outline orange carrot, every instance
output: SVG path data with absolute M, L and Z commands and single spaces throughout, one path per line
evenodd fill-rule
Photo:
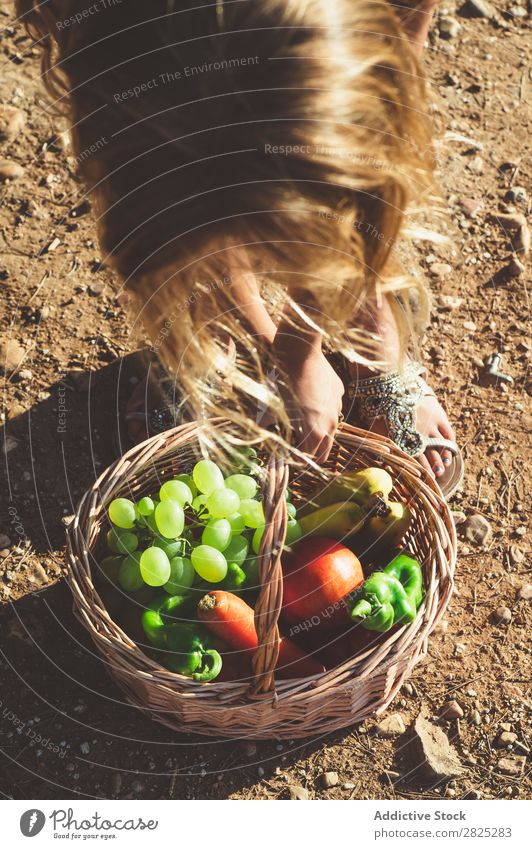
M 240 597 L 225 591 L 215 590 L 204 596 L 198 604 L 198 615 L 212 634 L 221 639 L 235 651 L 244 653 L 248 662 L 258 648 L 258 639 L 255 627 L 253 609 Z M 326 669 L 319 661 L 308 655 L 288 638 L 281 637 L 276 672 L 278 678 L 298 678 L 322 673 Z

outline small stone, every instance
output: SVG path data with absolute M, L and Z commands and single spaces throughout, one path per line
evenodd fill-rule
M 509 731 L 503 731 L 496 740 L 496 744 L 501 747 L 505 747 L 514 743 L 517 739 L 517 734 L 513 732 Z
M 8 420 L 12 420 L 26 413 L 26 409 L 23 405 L 18 402 L 15 402 L 9 406 L 7 410 L 7 416 Z
M 324 789 L 329 789 L 338 785 L 339 781 L 338 773 L 334 772 L 327 772 L 320 775 L 320 780 L 321 784 Z
M 511 730 L 511 724 L 506 722 L 504 722 L 500 724 L 500 727 L 501 731 L 505 731 L 510 732 Z
M 514 532 L 516 536 L 522 537 L 526 536 L 527 532 L 527 528 L 524 526 L 520 526 L 516 528 Z
M 440 718 L 448 720 L 457 719 L 463 718 L 464 712 L 462 708 L 459 703 L 455 700 L 450 700 L 445 703 L 442 708 L 440 714 Z
M 20 109 L 6 105 L 0 105 L 0 141 L 12 142 L 19 134 L 25 124 L 25 113 Z
M 398 780 L 401 776 L 401 773 L 397 772 L 398 771 L 392 770 L 387 769 L 382 772 L 384 776 L 392 781 Z
M 475 710 L 471 713 L 470 718 L 470 722 L 478 727 L 481 723 L 481 716 L 478 710 Z
M 460 656 L 461 655 L 465 654 L 465 653 L 467 649 L 467 645 L 464 643 L 456 643 L 455 648 L 455 654 Z
M 408 682 L 407 682 L 403 685 L 402 690 L 404 694 L 410 697 L 414 695 L 414 689 L 412 685 Z
M 484 160 L 480 156 L 476 156 L 472 159 L 471 159 L 467 166 L 468 170 L 477 175 L 483 174 L 484 168 Z
M 41 564 L 36 564 L 32 569 L 31 573 L 28 578 L 30 582 L 38 587 L 46 586 L 50 583 L 50 579 Z
M 257 773 L 259 777 L 263 777 L 265 775 L 265 771 L 263 767 L 259 766 L 257 770 Z
M 510 624 L 512 617 L 512 613 L 509 608 L 504 606 L 500 606 L 493 612 L 492 617 L 493 622 L 498 625 L 501 624 Z
M 289 785 L 286 789 L 290 800 L 309 800 L 309 794 L 307 789 L 299 785 Z
M 507 202 L 526 202 L 528 198 L 526 190 L 522 187 L 514 186 L 507 191 L 503 199 Z
M 90 294 L 96 297 L 100 296 L 103 292 L 104 288 L 104 283 L 92 283 L 88 285 L 88 290 Z
M 404 734 L 406 729 L 402 716 L 398 713 L 394 713 L 387 717 L 386 717 L 379 722 L 376 727 L 379 736 L 388 737 L 392 737 Z
M 476 789 L 473 789 L 468 792 L 465 797 L 466 799 L 479 800 L 483 797 L 480 791 Z
M 525 559 L 525 552 L 521 549 L 515 545 L 511 545 L 508 552 L 510 561 L 513 565 L 517 565 L 523 563 Z
M 9 549 L 11 545 L 11 541 L 9 537 L 6 534 L 2 533 L 0 535 L 0 550 Z
M 3 182 L 7 180 L 15 180 L 21 178 L 24 174 L 24 168 L 17 163 L 4 159 L 0 159 L 0 182 Z
M 250 758 L 256 756 L 257 752 L 257 744 L 253 741 L 245 741 L 242 745 L 243 751 L 246 757 Z
M 447 787 L 445 792 L 445 796 L 449 798 L 454 798 L 456 795 L 456 789 L 451 787 Z
M 80 745 L 80 752 L 84 755 L 88 755 L 90 751 L 90 746 L 88 742 L 85 742 Z
M 468 218 L 474 218 L 483 206 L 483 201 L 478 199 L 466 198 L 459 201 L 460 208 Z
M 468 0 L 459 8 L 459 14 L 468 18 L 491 18 L 494 16 L 494 12 L 491 6 L 484 0 Z
M 352 782 L 346 782 L 340 786 L 345 790 L 350 790 L 354 789 L 356 785 Z
M 458 296 L 444 295 L 439 295 L 439 302 L 442 309 L 451 311 L 460 308 L 463 302 L 463 298 Z
M 32 380 L 33 376 L 32 370 L 28 369 L 23 369 L 18 372 L 18 374 L 19 378 L 24 381 Z
M 471 514 L 460 527 L 462 536 L 469 542 L 479 546 L 484 544 L 489 541 L 492 535 L 492 529 L 488 520 L 483 516 L 479 514 Z
M 532 600 L 532 584 L 528 583 L 521 586 L 518 592 L 517 596 L 518 600 L 528 601 Z
M 26 350 L 16 339 L 10 339 L 0 342 L 0 372 L 8 376 L 17 371 L 20 367 L 23 360 L 26 355 Z
M 471 321 L 465 321 L 463 324 L 464 329 L 470 332 L 472 332 L 476 331 L 477 327 L 476 323 Z
M 500 759 L 497 764 L 497 770 L 504 774 L 518 776 L 523 773 L 526 761 L 526 756 L 518 756 L 514 758 L 506 757 Z
M 510 260 L 503 270 L 504 275 L 509 279 L 513 279 L 521 276 L 525 273 L 526 269 L 523 263 L 516 257 L 512 256 Z
M 415 759 L 420 769 L 429 774 L 431 778 L 444 779 L 452 778 L 462 774 L 464 770 L 455 749 L 451 745 L 442 729 L 430 722 L 425 715 L 419 714 L 414 723 L 414 734 L 413 743 Z
M 449 624 L 448 626 L 448 621 L 444 619 L 442 619 L 438 624 L 435 629 L 435 633 L 440 634 L 445 634 L 448 630 Z
M 434 263 L 429 267 L 429 271 L 431 275 L 439 279 L 443 279 L 453 272 L 452 266 L 446 263 Z
M 458 21 L 451 17 L 441 17 L 438 23 L 438 26 L 440 37 L 449 40 L 454 38 L 458 35 L 462 28 Z
M 3 442 L 2 448 L 4 453 L 6 454 L 16 449 L 19 445 L 19 441 L 14 437 L 10 435 L 5 435 Z

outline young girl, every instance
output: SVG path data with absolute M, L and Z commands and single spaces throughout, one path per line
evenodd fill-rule
M 357 424 L 388 434 L 435 475 L 449 493 L 460 479 L 461 461 L 448 418 L 421 377 L 422 368 L 402 355 L 425 319 L 427 298 L 423 284 L 403 268 L 407 230 L 416 233 L 411 213 L 433 208 L 431 134 L 425 87 L 418 60 L 436 0 L 404 0 L 397 6 L 381 0 L 186 0 L 94 0 L 17 0 L 17 10 L 43 51 L 43 79 L 57 106 L 68 110 L 74 148 L 88 192 L 96 209 L 102 250 L 137 299 L 140 319 L 148 329 L 157 356 L 175 376 L 189 415 L 202 420 L 224 414 L 251 440 L 287 441 L 322 463 L 328 456 L 342 411 Z M 212 448 L 212 436 L 206 424 L 203 437 Z

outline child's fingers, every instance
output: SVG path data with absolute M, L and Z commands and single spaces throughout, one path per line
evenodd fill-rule
M 440 477 L 444 473 L 445 467 L 441 456 L 439 452 L 434 449 L 428 449 L 425 453 L 428 462 L 436 477 Z
M 431 476 L 434 477 L 434 473 L 432 469 L 426 456 L 422 454 L 422 456 L 418 458 L 420 463 Z

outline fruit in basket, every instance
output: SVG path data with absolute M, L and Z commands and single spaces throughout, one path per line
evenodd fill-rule
M 121 530 L 123 529 L 113 527 L 108 532 L 106 536 L 106 541 L 109 549 L 115 553 L 122 554 L 128 554 L 134 552 L 138 546 L 138 536 L 130 530 Z
M 212 634 L 224 642 L 242 658 L 242 664 L 248 664 L 258 648 L 258 638 L 256 633 L 253 609 L 240 597 L 228 592 L 215 590 L 204 596 L 198 604 L 198 615 Z M 280 678 L 296 678 L 319 674 L 324 671 L 324 666 L 314 658 L 308 655 L 294 643 L 285 637 L 280 637 L 279 652 L 275 675 Z
M 226 576 L 228 567 L 226 558 L 222 552 L 212 546 L 201 544 L 192 550 L 191 557 L 192 565 L 199 576 L 206 581 L 212 583 L 223 581 Z
M 224 479 L 222 471 L 217 464 L 209 460 L 200 460 L 194 467 L 192 474 L 193 481 L 199 492 L 203 494 L 208 495 L 215 490 L 224 488 Z
M 216 489 L 209 494 L 205 502 L 205 506 L 211 516 L 215 518 L 226 518 L 233 515 L 239 511 L 240 503 L 240 499 L 235 491 L 224 487 Z
M 139 558 L 132 555 L 128 555 L 123 560 L 118 573 L 118 582 L 123 589 L 128 592 L 133 592 L 140 589 L 144 586 L 144 580 L 140 571 Z
M 155 524 L 159 533 L 170 540 L 180 536 L 183 531 L 185 523 L 185 517 L 183 507 L 177 502 L 169 499 L 160 502 L 156 507 L 154 512 Z
M 396 556 L 382 571 L 374 571 L 359 588 L 353 592 L 348 600 L 348 607 L 352 621 L 371 631 L 386 632 L 396 625 L 412 622 L 415 618 L 423 597 L 423 584 L 421 567 L 418 561 L 405 553 Z
M 257 492 L 258 486 L 257 482 L 252 476 L 241 474 L 235 474 L 228 476 L 225 480 L 225 487 L 235 491 L 239 498 L 244 499 L 254 498 Z
M 183 507 L 187 504 L 191 504 L 193 500 L 193 495 L 189 486 L 182 480 L 173 479 L 164 483 L 161 487 L 159 493 L 160 501 L 170 500 L 175 501 Z
M 393 548 L 398 545 L 410 526 L 412 519 L 412 515 L 408 505 L 401 502 L 389 501 L 385 510 L 379 515 L 370 516 L 363 530 L 363 538 L 371 544 L 373 543 L 381 546 L 385 546 L 389 549 Z
M 353 501 L 366 509 L 370 508 L 376 497 L 380 497 L 386 502 L 393 487 L 393 480 L 389 473 L 379 467 L 369 467 L 356 472 L 348 471 L 338 475 L 311 498 L 310 505 L 324 507 L 338 502 Z
M 138 514 L 143 517 L 150 516 L 154 511 L 155 507 L 155 503 L 152 498 L 148 497 L 142 497 L 138 502 L 136 506 Z
M 299 526 L 304 537 L 316 535 L 338 539 L 343 539 L 352 535 L 362 528 L 366 519 L 366 513 L 358 504 L 351 502 L 340 502 L 326 506 L 307 514 L 299 519 Z
M 170 561 L 167 555 L 162 549 L 152 545 L 140 554 L 140 573 L 144 582 L 150 586 L 155 587 L 162 586 L 167 583 L 171 576 L 171 570 Z
M 338 627 L 339 623 L 346 623 L 347 619 L 344 598 L 364 581 L 364 575 L 359 560 L 353 552 L 333 539 L 325 537 L 315 537 L 300 541 L 294 548 L 292 553 L 283 555 L 283 618 L 290 624 L 303 623 L 310 620 L 312 624 L 328 630 Z
M 230 522 L 224 518 L 210 520 L 203 531 L 201 539 L 203 544 L 213 547 L 223 552 L 230 544 L 232 536 L 232 530 Z
M 186 592 L 192 586 L 195 575 L 195 571 L 190 559 L 180 556 L 170 558 L 170 576 L 164 586 L 164 590 L 171 595 L 174 595 Z
M 134 502 L 125 498 L 117 498 L 112 501 L 109 506 L 109 516 L 112 523 L 119 528 L 126 529 L 134 528 L 137 515 Z

